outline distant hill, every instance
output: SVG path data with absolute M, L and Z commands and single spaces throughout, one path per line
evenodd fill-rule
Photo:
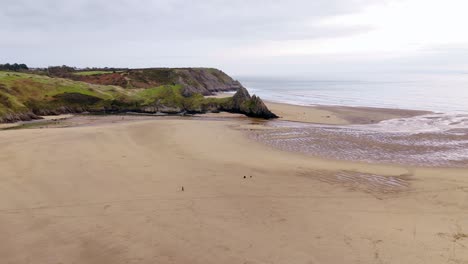
M 111 113 L 130 112 L 180 114 L 225 111 L 241 113 L 254 117 L 271 118 L 276 116 L 267 109 L 258 97 L 250 97 L 241 84 L 217 69 L 203 68 L 179 68 L 175 69 L 165 68 L 143 69 L 95 69 L 88 71 L 78 70 L 65 66 L 42 69 L 16 71 L 0 71 L 0 122 L 10 122 L 35 119 L 42 115 L 52 115 L 66 113 L 94 112 Z M 205 98 L 204 95 L 209 95 L 221 91 L 233 91 L 242 90 L 244 95 L 238 98 L 234 104 L 233 98 Z

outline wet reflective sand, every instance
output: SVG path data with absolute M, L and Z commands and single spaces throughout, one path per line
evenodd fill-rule
M 468 119 L 459 117 L 457 122 L 448 121 L 442 116 L 423 116 L 421 117 L 385 121 L 377 124 L 340 126 L 306 124 L 290 122 L 272 122 L 268 125 L 276 129 L 252 131 L 251 136 L 255 139 L 282 150 L 297 152 L 332 159 L 367 162 L 390 163 L 434 167 L 468 167 L 468 128 L 465 128 L 465 123 Z M 431 126 L 426 126 L 427 122 L 431 122 Z

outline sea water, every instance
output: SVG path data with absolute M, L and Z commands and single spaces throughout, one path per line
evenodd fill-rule
M 239 77 L 240 81 L 252 92 L 266 100 L 301 105 L 331 105 L 376 107 L 433 111 L 433 113 L 420 116 L 387 120 L 374 124 L 363 125 L 333 126 L 302 124 L 287 122 L 277 122 L 275 126 L 288 128 L 258 133 L 256 137 L 260 140 L 282 149 L 332 158 L 371 162 L 399 163 L 428 166 L 468 166 L 468 74 L 438 74 L 436 75 L 413 75 L 378 77 L 375 76 L 361 79 L 318 79 L 303 77 L 290 78 L 256 77 Z
M 273 77 L 238 77 L 243 85 L 253 93 L 258 95 L 263 99 L 271 101 L 302 105 L 334 105 L 375 107 L 422 110 L 427 110 L 437 112 L 468 112 L 468 74 L 416 74 L 384 75 L 355 78 L 349 77 L 323 78 L 302 76 L 285 78 Z

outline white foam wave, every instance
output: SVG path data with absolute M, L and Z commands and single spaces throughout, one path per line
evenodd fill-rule
M 412 134 L 425 133 L 435 133 L 448 132 L 456 134 L 461 132 L 463 134 L 468 133 L 468 113 L 460 113 L 444 114 L 438 113 L 440 114 L 431 114 L 407 118 L 401 118 L 382 121 L 376 124 L 366 125 L 354 125 L 353 128 L 373 131 L 382 132 L 399 133 L 399 132 Z

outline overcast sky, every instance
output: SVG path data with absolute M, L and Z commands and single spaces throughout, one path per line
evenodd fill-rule
M 0 62 L 23 62 L 33 66 L 60 65 L 64 64 L 77 66 L 156 67 L 203 66 L 220 68 L 233 75 L 264 75 L 337 74 L 387 72 L 429 72 L 433 73 L 458 72 L 468 72 L 468 0 L 462 0 L 245 0 L 38 0 L 0 0 Z

